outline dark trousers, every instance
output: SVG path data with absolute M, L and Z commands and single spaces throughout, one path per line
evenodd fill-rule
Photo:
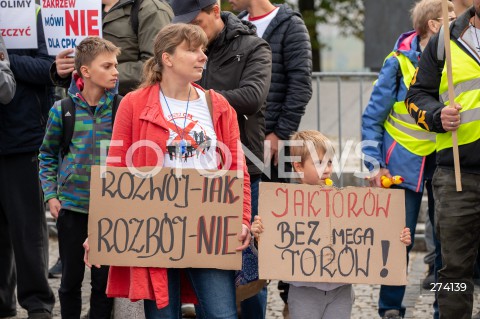
M 442 264 L 441 257 L 441 247 L 439 239 L 435 231 L 435 210 L 432 180 L 428 180 L 425 185 L 427 191 L 428 199 L 428 213 L 431 224 L 432 222 L 432 227 L 433 239 L 435 247 L 435 255 L 433 263 L 434 267 L 434 274 L 435 282 L 438 282 L 438 272 L 441 268 Z M 438 298 L 436 293 L 435 298 L 433 305 L 434 312 L 433 319 L 439 319 Z
M 454 171 L 437 168 L 433 181 L 435 201 L 435 229 L 441 244 L 442 266 L 438 273 L 439 282 L 473 282 L 474 266 L 480 244 L 480 175 L 462 172 L 462 192 L 456 192 Z M 472 315 L 473 301 L 473 293 L 465 294 L 444 292 L 438 294 L 438 302 L 441 319 L 470 319 Z
M 63 209 L 59 213 L 57 223 L 60 257 L 62 264 L 62 273 L 61 284 L 59 290 L 59 296 L 61 308 L 61 314 L 63 319 L 79 319 L 81 314 L 82 302 L 81 292 L 82 282 L 84 278 L 85 266 L 83 259 L 84 255 L 83 243 L 87 237 L 88 231 L 88 215 Z M 91 272 L 91 290 L 89 319 L 109 319 L 112 311 L 113 303 L 113 299 L 106 296 L 106 290 L 109 266 L 103 266 L 100 268 L 92 267 Z
M 36 152 L 0 156 L 0 317 L 16 316 L 16 306 L 15 287 L 17 291 L 19 304 L 30 313 L 46 311 L 51 313 L 55 301 L 53 292 L 49 286 L 47 277 L 48 267 L 48 236 L 44 205 L 43 205 L 39 181 L 37 156 Z

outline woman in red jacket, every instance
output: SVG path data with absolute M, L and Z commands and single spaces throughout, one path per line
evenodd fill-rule
M 115 119 L 112 140 L 123 143 L 113 143 L 109 151 L 109 158 L 116 159 L 114 166 L 133 167 L 154 166 L 186 168 L 242 170 L 244 179 L 243 226 L 238 238 L 241 243 L 236 251 L 241 251 L 248 246 L 250 239 L 250 183 L 241 146 L 236 113 L 224 98 L 213 90 L 205 91 L 199 86 L 193 83 L 201 78 L 206 58 L 204 51 L 208 40 L 202 29 L 194 25 L 172 24 L 163 28 L 157 36 L 154 45 L 154 57 L 147 61 L 144 68 L 144 80 L 139 89 L 126 95 L 122 101 Z M 134 300 L 144 299 L 146 318 L 181 318 L 180 291 L 185 298 L 186 287 L 180 284 L 181 269 L 170 269 L 147 267 L 120 267 L 112 266 L 110 269 L 107 293 L 111 297 L 122 297 Z M 190 282 L 205 318 L 236 318 L 234 271 L 211 269 L 188 268 L 183 270 Z M 145 142 L 158 147 L 136 147 Z M 135 149 L 133 154 L 127 152 L 134 143 Z M 217 154 L 217 149 L 222 149 L 221 155 Z M 231 164 L 225 168 L 224 163 Z

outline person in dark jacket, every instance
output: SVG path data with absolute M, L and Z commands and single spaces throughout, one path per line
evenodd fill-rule
M 432 36 L 422 55 L 418 70 L 406 97 L 407 109 L 418 125 L 425 130 L 436 133 L 436 148 L 437 168 L 433 177 L 433 186 L 435 201 L 435 229 L 441 243 L 442 267 L 438 273 L 438 282 L 445 284 L 456 283 L 457 286 L 463 283 L 472 288 L 474 265 L 480 243 L 480 190 L 479 186 L 480 174 L 480 133 L 479 129 L 480 91 L 478 83 L 480 79 L 480 0 L 473 0 L 473 6 L 450 25 L 450 43 L 452 67 L 452 75 L 455 94 L 454 106 L 449 107 L 448 84 L 444 62 L 444 50 L 445 44 L 443 36 Z M 454 293 L 442 289 L 438 294 L 440 318 L 472 318 L 473 290 L 463 293 Z M 457 132 L 461 176 L 462 192 L 457 192 L 454 168 L 452 134 L 453 130 Z
M 292 9 L 288 4 L 274 5 L 268 0 L 228 0 L 234 10 L 239 11 L 244 10 L 238 15 L 239 19 L 248 20 L 257 27 L 257 35 L 269 43 L 272 51 L 272 79 L 268 95 L 265 115 L 266 129 L 266 135 L 265 140 L 270 142 L 270 149 L 265 149 L 266 163 L 271 163 L 271 173 L 267 169 L 263 181 L 288 182 L 288 176 L 283 174 L 279 176 L 278 165 L 279 145 L 278 140 L 288 140 L 293 133 L 297 131 L 302 117 L 305 112 L 306 107 L 312 95 L 311 77 L 312 67 L 312 52 L 309 34 L 301 15 Z M 290 162 L 285 165 L 280 173 L 291 172 Z
M 53 61 L 53 57 L 48 56 L 42 24 L 41 13 L 37 17 L 37 39 L 38 49 L 24 49 L 8 50 L 10 65 L 17 84 L 15 96 L 8 104 L 0 104 L 0 304 L 0 317 L 16 317 L 16 309 L 15 290 L 20 305 L 28 311 L 29 318 L 43 319 L 50 318 L 55 300 L 47 279 L 48 259 L 48 237 L 45 213 L 38 177 L 38 166 L 37 155 L 44 136 L 46 119 L 51 102 L 51 83 L 49 75 L 49 68 Z
M 309 35 L 300 13 L 293 11 L 289 5 L 285 4 L 275 6 L 268 0 L 228 0 L 235 11 L 243 11 L 237 16 L 241 19 L 249 21 L 256 26 L 257 35 L 269 43 L 272 53 L 272 79 L 268 95 L 265 115 L 266 129 L 264 160 L 267 166 L 262 177 L 262 181 L 283 182 L 289 182 L 288 173 L 292 172 L 291 164 L 285 161 L 283 154 L 290 155 L 287 147 L 283 152 L 279 145 L 279 140 L 289 140 L 291 135 L 298 130 L 301 119 L 312 94 L 311 80 L 312 64 L 312 55 Z M 257 295 L 242 302 L 242 315 L 249 318 L 265 318 L 266 300 L 266 288 Z M 287 300 L 288 284 L 279 282 L 282 299 Z M 252 209 L 252 220 L 257 213 L 257 209 Z M 262 311 L 257 310 L 260 306 Z M 281 162 L 279 167 L 279 158 Z M 259 315 L 263 312 L 263 316 Z

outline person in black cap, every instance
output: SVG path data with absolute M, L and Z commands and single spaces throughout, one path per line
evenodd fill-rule
M 270 48 L 267 42 L 257 36 L 255 26 L 248 21 L 241 20 L 229 12 L 221 12 L 217 0 L 172 0 L 171 4 L 174 14 L 173 23 L 188 23 L 200 26 L 206 33 L 208 40 L 206 54 L 208 58 L 201 80 L 197 82 L 205 89 L 213 89 L 223 95 L 236 111 L 240 129 L 241 139 L 247 159 L 248 170 L 251 182 L 251 189 L 252 219 L 258 214 L 258 188 L 263 169 L 265 130 L 265 117 L 266 99 L 270 88 L 272 55 Z

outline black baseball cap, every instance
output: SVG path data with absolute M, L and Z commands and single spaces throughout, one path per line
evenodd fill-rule
M 174 12 L 174 17 L 172 21 L 174 23 L 190 23 L 199 14 L 202 9 L 207 7 L 213 4 L 217 3 L 217 0 L 171 0 L 171 6 Z

